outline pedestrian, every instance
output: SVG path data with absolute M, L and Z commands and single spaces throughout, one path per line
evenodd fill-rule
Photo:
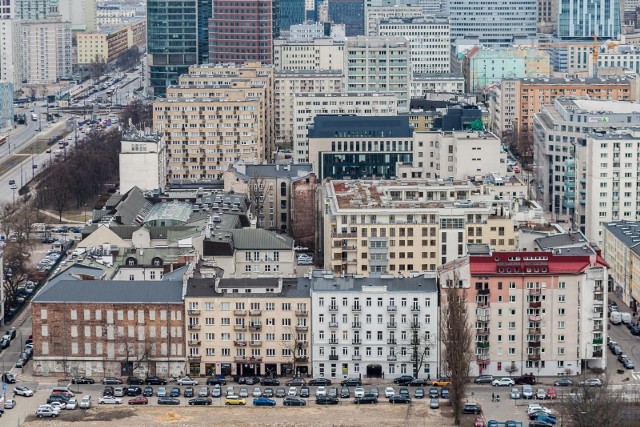
M 492 402 L 496 401 L 495 400 L 495 393 L 492 393 Z

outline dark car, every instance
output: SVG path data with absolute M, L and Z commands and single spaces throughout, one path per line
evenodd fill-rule
M 180 400 L 176 398 L 166 397 L 161 397 L 159 398 L 158 399 L 158 405 L 180 405 Z
M 432 387 L 429 391 L 429 397 L 432 398 L 438 398 L 439 396 L 439 392 L 438 388 Z
M 316 404 L 321 405 L 331 405 L 338 404 L 339 402 L 338 398 L 332 396 L 322 395 L 316 397 Z
M 441 398 L 447 399 L 448 397 L 449 399 L 449 387 L 447 386 L 448 387 L 443 387 L 441 390 Z
M 179 397 L 181 393 L 180 388 L 178 387 L 173 387 L 170 392 L 169 398 L 170 397 Z
M 72 379 L 72 383 L 75 384 L 93 384 L 95 383 L 94 379 L 85 377 L 84 376 L 81 376 L 77 377 L 73 377 Z
M 114 388 L 111 386 L 105 386 L 103 392 L 103 396 L 113 396 L 114 394 Z
M 57 394 L 51 394 L 47 400 L 47 404 L 54 402 L 68 403 L 69 397 L 63 395 Z
M 403 376 L 396 378 L 392 381 L 396 384 L 403 385 L 409 384 L 415 378 L 409 375 L 403 375 Z
M 130 386 L 125 389 L 125 392 L 127 396 L 137 396 L 142 394 L 142 388 L 138 386 Z
M 375 395 L 371 394 L 366 394 L 361 397 L 355 398 L 354 401 L 355 404 L 376 404 L 378 403 L 378 399 Z
M 350 389 L 347 387 L 342 387 L 340 391 L 340 397 L 343 398 L 350 398 L 351 392 L 350 394 Z
M 557 387 L 569 387 L 573 385 L 573 381 L 571 379 L 567 378 L 562 378 L 553 382 L 553 385 Z
M 529 422 L 528 426 L 531 427 L 552 427 L 553 425 L 553 424 L 543 421 L 539 420 L 535 420 L 530 422 Z
M 206 384 L 209 385 L 226 385 L 227 383 L 225 378 L 223 377 L 217 376 L 213 376 L 215 377 L 211 377 L 207 378 Z
M 207 397 L 199 397 L 191 399 L 188 402 L 189 405 L 211 405 L 212 403 L 212 399 Z
M 194 388 L 192 387 L 186 387 L 183 394 L 184 397 L 194 397 Z
M 425 392 L 423 388 L 417 388 L 415 391 L 414 397 L 420 399 L 424 398 L 425 396 Z
M 280 385 L 280 384 L 279 380 L 272 378 L 264 378 L 261 380 L 261 384 L 264 386 L 276 386 Z
M 265 397 L 259 397 L 254 399 L 253 400 L 253 405 L 256 406 L 276 406 L 276 401 Z
M 331 381 L 329 379 L 325 378 L 315 378 L 317 379 L 313 379 L 307 384 L 310 386 L 327 386 L 331 385 Z
M 133 376 L 129 376 L 127 379 L 127 384 L 134 385 L 142 385 L 146 382 L 144 380 L 138 377 Z
M 468 414 L 480 414 L 482 413 L 482 409 L 477 404 L 473 403 L 466 403 L 463 408 L 463 413 Z
M 389 403 L 394 404 L 407 404 L 411 402 L 411 400 L 408 396 L 398 395 L 394 395 L 389 398 Z
M 16 379 L 14 375 L 10 373 L 3 373 L 2 376 L 2 382 L 4 382 L 10 384 L 14 384 L 16 383 Z
M 262 390 L 262 396 L 269 398 L 271 398 L 274 396 L 274 392 L 272 388 L 266 388 Z M 301 395 L 303 398 L 302 393 L 302 388 L 301 391 Z M 308 392 L 308 387 L 307 389 L 307 394 Z M 308 397 L 308 396 L 309 395 L 305 396 Z
M 426 383 L 424 379 L 417 378 L 415 379 L 414 379 L 410 382 L 405 385 L 416 387 L 423 387 Z
M 146 405 L 148 404 L 148 400 L 147 397 L 141 396 L 140 397 L 136 397 L 132 399 L 131 398 L 128 402 L 129 405 Z
M 347 378 L 349 379 L 342 380 L 340 384 L 342 386 L 352 386 L 350 387 L 357 386 L 361 386 L 362 384 L 360 379 L 358 378 Z
M 152 387 L 145 387 L 143 391 L 143 396 L 148 397 L 154 396 L 153 395 L 154 391 Z
M 242 376 L 234 376 L 233 379 L 237 384 L 245 384 L 246 382 L 246 378 Z
M 299 392 L 300 397 L 307 398 L 310 396 L 310 390 L 308 386 L 302 386 L 300 389 L 300 394 Z M 265 395 L 264 393 L 263 391 L 263 395 Z M 265 397 L 269 397 L 271 396 L 267 396 Z
M 477 377 L 476 377 L 474 381 L 477 384 L 490 384 L 494 381 L 495 377 L 494 379 L 493 375 L 481 375 Z
M 301 386 L 306 385 L 306 380 L 302 378 L 297 377 L 286 381 L 284 385 L 291 386 Z M 313 380 L 309 382 L 309 385 L 329 385 L 327 384 L 312 384 Z
M 157 376 L 149 376 L 145 378 L 145 384 L 150 385 L 165 385 L 167 384 L 167 380 L 163 378 L 161 378 Z
M 104 385 L 109 384 L 116 385 L 123 384 L 123 382 L 121 379 L 114 377 L 104 377 L 101 381 Z
M 635 325 L 630 323 L 628 327 L 628 328 L 632 335 L 640 335 L 640 328 Z
M 534 375 L 532 374 L 525 374 L 515 379 L 515 383 L 519 385 L 535 385 L 536 383 L 536 379 Z
M 283 405 L 286 406 L 306 406 L 306 401 L 303 399 L 296 397 L 292 396 L 288 396 L 283 399 Z
M 535 411 L 528 414 L 530 420 L 535 420 L 540 416 L 547 416 L 549 415 L 548 412 L 540 410 L 541 411 Z
M 275 393 L 275 397 L 280 398 L 284 398 L 286 395 L 286 391 L 284 388 L 280 387 L 281 388 L 277 388 Z
M 245 384 L 248 385 L 260 384 L 260 378 L 256 377 L 247 377 L 245 380 Z

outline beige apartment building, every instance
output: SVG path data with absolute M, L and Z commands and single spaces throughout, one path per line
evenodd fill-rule
M 294 123 L 294 95 L 304 93 L 319 93 L 323 94 L 336 93 L 341 93 L 344 89 L 344 75 L 342 70 L 287 70 L 275 72 L 275 125 L 276 143 L 278 146 L 293 147 L 295 121 Z
M 435 271 L 437 266 L 467 255 L 467 243 L 487 243 L 497 250 L 514 250 L 516 243 L 514 225 L 507 212 L 492 204 L 496 201 L 489 198 L 485 201 L 471 201 L 476 191 L 475 186 L 467 181 L 457 180 L 413 180 L 328 181 L 321 187 L 320 208 L 324 213 L 322 227 L 318 234 L 324 243 L 322 257 L 324 261 L 324 268 L 337 274 L 375 276 L 386 274 L 407 276 L 413 273 Z
M 344 66 L 344 42 L 334 40 L 330 38 L 319 38 L 311 41 L 278 39 L 273 41 L 274 47 L 274 67 L 277 71 L 326 70 L 343 70 Z
M 639 308 L 640 296 L 640 249 L 638 245 L 640 237 L 640 223 L 636 221 L 613 221 L 602 225 L 602 254 L 609 267 L 608 271 L 611 279 L 612 291 L 635 311 Z
M 310 288 L 303 283 L 299 287 L 297 279 L 260 278 L 254 279 L 193 279 L 188 282 L 184 299 L 187 316 L 186 329 L 188 360 L 188 372 L 191 376 L 232 375 L 252 376 L 275 375 L 305 375 L 310 373 L 311 326 L 310 309 Z
M 199 65 L 190 67 L 189 73 L 180 77 L 178 85 L 167 87 L 167 97 L 153 103 L 153 117 L 155 130 L 164 134 L 167 146 L 168 170 L 168 181 L 179 179 L 220 179 L 229 166 L 239 162 L 254 164 L 271 159 L 274 147 L 273 94 L 273 68 L 257 63 L 248 63 L 239 67 L 233 64 Z
M 142 47 L 146 44 L 146 21 L 142 20 L 125 25 L 109 27 L 104 27 L 100 32 L 77 32 L 76 37 L 77 45 L 76 49 L 77 57 L 77 63 L 81 65 L 95 62 L 97 58 L 105 62 L 111 62 L 121 55 L 128 49 L 135 46 Z
M 466 291 L 470 327 L 474 330 L 473 345 L 475 358 L 471 364 L 471 375 L 489 374 L 499 376 L 531 374 L 550 377 L 579 375 L 586 369 L 596 369 L 606 367 L 606 353 L 603 349 L 607 334 L 606 308 L 607 296 L 607 265 L 592 247 L 578 247 L 548 250 L 498 252 L 476 246 L 476 253 L 448 263 L 438 268 L 441 287 L 445 288 L 457 281 Z M 446 310 L 446 289 L 442 289 L 441 305 Z M 566 234 L 542 239 L 555 240 L 572 237 Z

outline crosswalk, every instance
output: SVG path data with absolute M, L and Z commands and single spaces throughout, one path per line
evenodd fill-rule
M 634 380 L 639 381 L 640 381 L 640 372 L 636 371 L 632 371 L 631 374 Z

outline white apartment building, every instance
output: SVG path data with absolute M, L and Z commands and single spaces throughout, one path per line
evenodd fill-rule
M 280 146 L 293 146 L 295 122 L 294 121 L 294 95 L 304 93 L 318 93 L 331 94 L 344 92 L 344 72 L 341 70 L 287 70 L 275 72 L 275 88 L 274 92 L 275 102 L 275 123 L 276 143 Z
M 448 18 L 432 17 L 413 17 L 409 18 L 391 18 L 378 21 L 377 36 L 392 36 L 403 37 L 409 41 L 410 47 L 410 57 L 411 69 L 413 73 L 450 73 L 451 42 L 449 23 Z
M 98 30 L 97 21 L 97 13 L 96 0 L 58 0 L 58 9 L 61 16 L 64 21 L 69 21 L 74 29 L 75 30 L 82 30 L 90 32 L 94 32 Z
M 72 75 L 71 40 L 71 23 L 52 19 L 43 21 L 22 21 L 20 25 L 20 38 L 22 42 L 20 55 L 22 76 L 22 80 L 30 84 L 53 83 Z
M 22 42 L 20 40 L 21 32 L 20 22 L 12 19 L 0 19 L 0 37 L 2 41 L 0 44 L 0 80 L 7 81 L 13 83 L 16 90 L 22 83 L 22 73 L 21 69 L 22 63 L 20 55 Z
M 345 61 L 346 91 L 351 93 L 376 92 L 391 92 L 396 94 L 398 98 L 398 111 L 409 111 L 409 94 L 411 78 L 410 51 L 410 44 L 405 38 L 392 36 L 379 36 L 373 37 L 357 36 L 347 40 L 345 47 Z
M 557 99 L 551 104 L 542 105 L 541 111 L 534 116 L 534 162 L 536 166 L 536 180 L 538 187 L 538 193 L 545 209 L 560 214 L 573 214 L 573 196 L 566 197 L 564 188 L 568 172 L 565 162 L 573 157 L 574 145 L 585 138 L 587 134 L 595 129 L 619 128 L 629 126 L 640 125 L 640 106 L 636 103 L 631 102 L 582 99 Z M 584 224 L 585 218 L 576 218 L 578 224 Z
M 314 376 L 340 380 L 350 377 L 366 376 L 370 378 L 391 378 L 404 374 L 425 378 L 429 376 L 435 379 L 439 372 L 439 313 L 437 301 L 438 295 L 435 277 L 394 278 L 385 276 L 378 278 L 341 278 L 315 270 L 310 278 L 301 279 L 311 290 L 312 367 Z
M 607 300 L 607 267 L 601 257 L 589 246 L 533 251 L 491 252 L 468 256 L 438 267 L 439 284 L 444 288 L 441 292 L 441 310 L 447 310 L 446 289 L 456 278 L 466 291 L 470 327 L 474 330 L 474 347 L 475 359 L 471 364 L 471 375 L 490 374 L 498 377 L 509 376 L 509 370 L 513 369 L 513 375 L 533 374 L 537 376 L 579 376 L 585 368 L 605 368 L 607 352 L 603 350 L 607 334 L 606 308 Z M 547 237 L 556 240 L 571 239 L 571 234 Z
M 167 170 L 167 158 L 166 145 L 164 140 L 161 136 L 155 135 L 133 134 L 124 134 L 121 143 L 121 150 L 119 155 L 120 189 L 121 194 L 128 192 L 132 187 L 137 187 L 144 191 L 148 191 L 158 189 L 162 189 L 166 186 Z
M 417 4 L 398 4 L 391 6 L 387 5 L 383 6 L 365 6 L 365 35 L 371 36 L 376 35 L 379 21 L 394 18 L 403 18 L 424 17 L 425 15 L 422 7 Z
M 576 188 L 576 215 L 579 223 L 588 239 L 595 241 L 598 245 L 602 245 L 603 224 L 619 220 L 636 221 L 640 220 L 640 196 L 639 176 L 638 172 L 640 151 L 640 127 L 604 132 L 593 132 L 576 143 L 575 152 Z
M 344 42 L 345 38 L 345 25 L 343 24 L 320 22 L 306 22 L 301 24 L 295 24 L 290 26 L 289 33 L 287 39 L 291 41 L 295 40 L 302 41 L 312 41 L 320 38 L 329 37 L 335 41 Z M 326 34 L 328 28 L 330 34 Z
M 294 124 L 293 135 L 293 157 L 295 163 L 309 163 L 308 125 L 313 124 L 314 118 L 319 115 L 336 115 L 347 114 L 361 116 L 396 116 L 398 111 L 398 100 L 395 93 L 296 93 L 293 98 L 293 115 L 292 120 Z
M 423 97 L 429 93 L 464 93 L 465 80 L 463 74 L 447 73 L 443 74 L 439 73 L 420 73 L 416 74 L 415 71 L 412 76 L 410 92 L 411 98 L 418 98 Z
M 343 70 L 344 66 L 344 42 L 340 41 L 335 41 L 329 38 L 321 38 L 310 41 L 302 41 L 282 39 L 277 39 L 273 41 L 274 57 L 274 70 L 279 71 L 306 70 Z

